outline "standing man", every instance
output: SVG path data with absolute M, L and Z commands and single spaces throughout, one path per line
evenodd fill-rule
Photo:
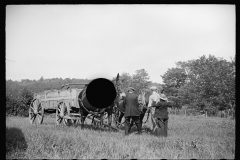
M 160 129 L 156 130 L 155 133 L 158 136 L 162 136 L 167 137 L 168 123 L 168 118 L 169 120 L 168 113 L 168 107 L 172 107 L 171 103 L 169 102 L 168 101 L 168 100 L 165 94 L 161 94 L 160 97 L 160 101 L 155 105 L 153 106 L 156 108 L 155 111 L 154 116 L 153 116 L 155 120 L 156 124 Z
M 141 113 L 138 101 L 138 95 L 137 95 L 134 93 L 135 89 L 131 87 L 129 87 L 128 92 L 125 97 L 123 102 L 123 106 L 125 110 L 125 115 L 124 113 L 125 119 L 125 135 L 128 135 L 130 131 L 130 130 L 134 123 L 136 124 L 138 130 L 138 134 L 141 134 L 141 128 L 140 117 L 140 113 Z M 131 119 L 131 124 L 130 122 Z

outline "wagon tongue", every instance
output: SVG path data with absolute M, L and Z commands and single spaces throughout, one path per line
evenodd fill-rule
M 89 103 L 93 106 L 97 108 L 106 108 L 110 106 L 114 101 L 116 97 L 117 94 L 116 91 L 114 84 L 109 80 L 104 78 L 99 78 L 92 80 L 88 85 L 86 91 L 86 97 Z

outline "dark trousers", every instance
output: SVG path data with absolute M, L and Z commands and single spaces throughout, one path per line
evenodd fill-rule
M 168 119 L 164 118 L 155 118 L 156 123 L 157 127 L 156 128 L 153 132 L 154 135 L 158 136 L 162 136 L 167 137 L 168 123 Z
M 140 116 L 129 116 L 125 117 L 125 135 L 128 135 L 131 129 L 131 128 L 133 125 L 135 123 L 137 127 L 139 135 L 140 133 L 141 135 L 141 130 L 142 124 L 140 122 Z M 130 124 L 130 120 L 132 120 L 131 122 Z

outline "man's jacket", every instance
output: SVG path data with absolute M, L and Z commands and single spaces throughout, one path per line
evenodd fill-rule
M 156 107 L 154 115 L 154 118 L 164 118 L 168 119 L 169 118 L 168 115 L 168 109 L 166 108 L 171 107 L 172 107 L 171 104 L 171 103 L 165 101 L 161 101 L 157 103 L 152 105 L 154 107 Z
M 126 96 L 123 101 L 123 106 L 125 109 L 125 113 L 124 115 L 125 117 L 130 116 L 140 116 L 140 109 L 138 101 L 138 96 L 136 94 L 132 93 L 127 93 Z

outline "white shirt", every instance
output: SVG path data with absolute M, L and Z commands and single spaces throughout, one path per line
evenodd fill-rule
M 150 95 L 149 99 L 148 108 L 150 108 L 152 116 L 153 115 L 154 115 L 156 107 L 155 109 L 155 107 L 151 107 L 153 102 L 155 101 L 157 104 L 160 100 L 160 96 L 156 91 L 152 91 L 154 92 Z
M 152 91 L 154 92 L 150 95 L 149 100 L 148 107 L 152 106 L 153 101 L 155 101 L 157 104 L 160 100 L 160 96 L 156 91 Z

